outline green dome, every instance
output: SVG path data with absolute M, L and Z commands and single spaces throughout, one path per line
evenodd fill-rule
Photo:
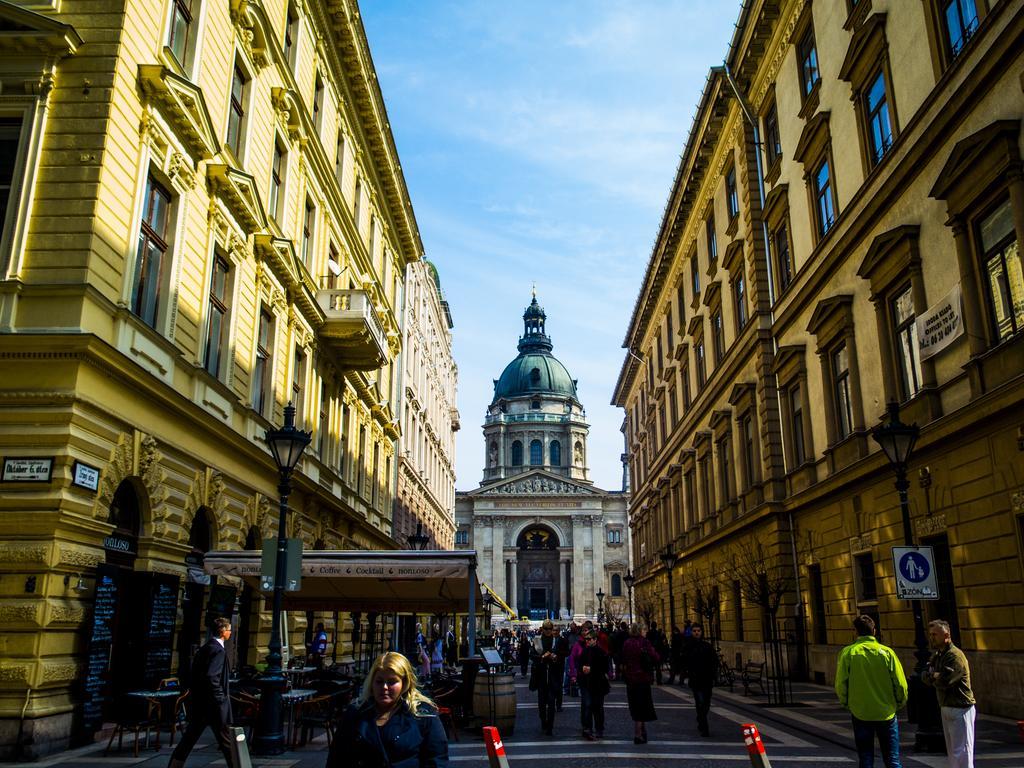
M 553 395 L 577 398 L 576 384 L 563 364 L 556 358 L 544 352 L 524 352 L 508 364 L 495 384 L 493 403 L 503 398 L 508 399 L 533 395 Z

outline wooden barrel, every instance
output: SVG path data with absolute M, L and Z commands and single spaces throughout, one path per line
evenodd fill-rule
M 473 711 L 475 716 L 483 720 L 483 724 L 497 727 L 501 737 L 513 735 L 516 716 L 516 695 L 514 683 L 514 675 L 510 673 L 488 674 L 481 673 L 476 676 L 473 697 Z

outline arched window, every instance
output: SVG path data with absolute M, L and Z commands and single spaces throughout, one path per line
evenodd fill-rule
M 611 580 L 611 597 L 622 597 L 622 580 L 620 574 L 613 574 Z
M 517 466 L 521 466 L 523 463 L 523 446 L 521 441 L 517 440 L 512 443 L 512 465 Z
M 550 456 L 550 466 L 561 466 L 561 457 L 560 442 L 556 440 L 551 443 L 549 448 Z
M 530 444 L 530 464 L 533 466 L 538 466 L 543 464 L 543 447 L 540 440 L 533 440 Z

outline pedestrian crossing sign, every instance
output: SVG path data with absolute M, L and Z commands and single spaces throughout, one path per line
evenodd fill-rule
M 939 600 L 934 562 L 933 548 L 929 546 L 919 547 L 892 547 L 896 584 L 896 599 L 907 600 Z

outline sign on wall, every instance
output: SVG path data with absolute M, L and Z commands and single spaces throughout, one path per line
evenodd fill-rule
M 939 600 L 933 552 L 933 548 L 929 546 L 919 547 L 892 547 L 896 581 L 896 598 L 903 600 Z
M 926 360 L 942 351 L 964 333 L 960 287 L 958 283 L 945 297 L 928 309 L 926 313 L 916 318 L 916 331 L 918 339 L 921 361 Z
M 50 457 L 4 457 L 2 476 L 2 482 L 34 482 L 45 483 L 51 480 L 54 458 Z
M 100 472 L 99 468 L 88 465 L 79 461 L 75 461 L 72 468 L 72 485 L 93 491 L 97 491 L 99 486 Z

